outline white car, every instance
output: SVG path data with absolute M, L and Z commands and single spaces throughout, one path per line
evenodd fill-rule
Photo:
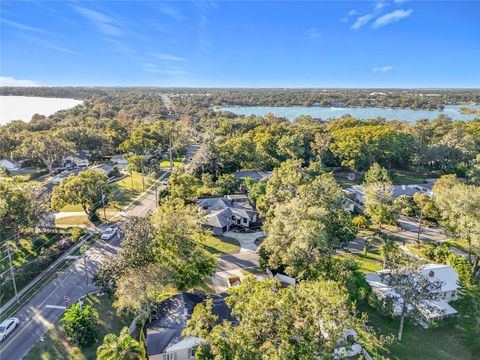
M 116 226 L 111 226 L 107 228 L 101 236 L 101 239 L 104 240 L 108 240 L 112 238 L 117 232 L 118 231 L 118 227 Z
M 3 341 L 19 324 L 19 319 L 17 318 L 9 318 L 0 323 L 0 341 Z

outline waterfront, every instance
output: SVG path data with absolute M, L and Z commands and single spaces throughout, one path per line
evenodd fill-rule
M 59 110 L 71 108 L 82 103 L 82 101 L 73 99 L 38 97 L 16 96 L 0 96 L 0 126 L 14 120 L 21 120 L 29 122 L 34 114 L 39 114 L 48 116 Z
M 443 114 L 450 117 L 455 120 L 471 120 L 476 118 L 480 118 L 480 116 L 471 114 L 461 114 L 459 110 L 462 107 L 479 108 L 479 105 L 446 105 L 444 111 L 432 110 L 416 110 L 400 108 L 360 107 L 301 107 L 303 106 L 289 107 L 248 106 L 242 107 L 238 106 L 230 107 L 222 107 L 216 110 L 223 111 L 228 111 L 240 115 L 256 115 L 263 116 L 271 112 L 275 116 L 287 118 L 291 121 L 301 115 L 307 115 L 324 120 L 341 117 L 348 114 L 359 119 L 371 119 L 379 117 L 389 120 L 400 120 L 415 123 L 417 120 L 424 119 L 432 120 Z

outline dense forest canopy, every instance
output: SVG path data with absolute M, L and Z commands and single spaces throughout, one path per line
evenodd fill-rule
M 109 87 L 3 87 L 0 90 L 0 95 L 35 96 L 72 98 L 83 100 L 99 97 L 134 95 L 139 96 L 155 97 L 161 94 L 168 94 L 175 97 L 175 102 L 185 105 L 195 103 L 200 103 L 207 106 L 235 105 L 252 106 L 360 106 L 391 107 L 434 110 L 441 109 L 448 104 L 463 104 L 480 103 L 480 91 L 476 89 L 321 89 L 291 89 L 269 88 L 260 89 L 224 88 L 171 88 L 137 87 L 114 88 Z

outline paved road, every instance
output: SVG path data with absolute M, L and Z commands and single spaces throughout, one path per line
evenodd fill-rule
M 80 297 L 98 289 L 91 282 L 91 277 L 99 268 L 103 260 L 110 257 L 118 251 L 123 234 L 108 243 L 99 240 L 86 252 L 89 281 L 88 286 L 86 282 L 84 262 L 83 258 L 76 260 L 71 266 L 55 275 L 52 280 L 25 305 L 12 316 L 20 318 L 20 326 L 5 340 L 0 345 L 0 360 L 20 360 L 63 313 L 63 309 L 55 307 L 65 306 L 64 295 L 69 296 L 71 302 L 77 301 Z M 155 193 L 148 195 L 129 211 L 123 214 L 124 217 L 139 216 L 145 216 L 155 208 Z
M 259 258 L 257 253 L 252 251 L 247 251 L 239 253 L 231 254 L 226 254 L 219 257 L 217 264 L 216 272 L 239 269 L 254 267 L 259 266 Z

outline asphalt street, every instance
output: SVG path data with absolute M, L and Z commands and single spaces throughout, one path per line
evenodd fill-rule
M 86 294 L 98 290 L 96 286 L 92 284 L 92 276 L 99 268 L 102 262 L 115 254 L 119 248 L 123 236 L 122 234 L 108 242 L 97 240 L 86 252 L 86 262 L 88 274 L 88 286 L 86 279 L 83 255 L 66 269 L 56 273 L 49 282 L 12 316 L 20 319 L 20 326 L 0 343 L 0 360 L 20 360 L 43 335 L 63 313 L 65 305 L 64 296 L 68 296 L 70 300 L 69 304 L 76 301 Z M 132 209 L 121 215 L 125 218 L 136 216 L 146 216 L 156 207 L 156 200 L 155 191 L 153 191 L 136 204 Z

